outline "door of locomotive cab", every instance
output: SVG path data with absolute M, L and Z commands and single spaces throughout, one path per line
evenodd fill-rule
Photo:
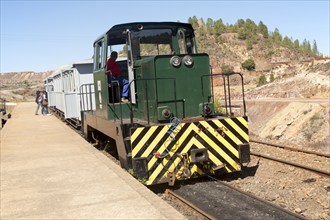
M 94 63 L 93 67 L 94 87 L 95 94 L 96 110 L 96 115 L 102 117 L 107 117 L 107 109 L 108 97 L 107 90 L 108 86 L 106 77 L 105 73 L 106 69 L 106 39 L 103 37 L 94 43 Z
M 127 50 L 127 57 L 128 73 L 129 87 L 130 99 L 131 103 L 136 104 L 136 98 L 135 93 L 136 95 L 135 87 L 134 78 L 135 80 L 134 67 L 134 62 L 133 58 L 132 45 L 131 33 L 128 29 L 126 32 L 127 42 L 126 40 Z

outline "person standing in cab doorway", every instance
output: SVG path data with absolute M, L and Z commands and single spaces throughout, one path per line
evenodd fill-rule
M 107 69 L 106 73 L 108 80 L 108 82 L 110 85 L 112 80 L 117 80 L 122 88 L 121 101 L 123 102 L 127 102 L 128 100 L 128 91 L 129 81 L 121 76 L 120 70 L 117 63 L 116 62 L 117 56 L 118 58 L 118 53 L 115 51 L 114 50 L 111 54 L 111 55 L 107 62 Z

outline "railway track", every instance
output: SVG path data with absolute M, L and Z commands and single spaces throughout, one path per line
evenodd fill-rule
M 170 190 L 166 190 L 166 193 L 178 199 L 192 208 L 202 215 L 207 219 L 291 219 L 295 220 L 300 219 L 306 219 L 305 217 L 268 202 L 231 186 L 220 181 L 213 181 L 198 182 L 193 184 L 183 185 L 178 189 Z
M 330 176 L 330 172 L 324 169 L 315 168 L 322 165 L 327 168 L 327 164 L 330 165 L 330 154 L 324 154 L 316 152 L 303 150 L 276 144 L 253 140 L 249 142 L 255 143 L 259 145 L 258 150 L 256 151 L 256 145 L 251 146 L 251 155 L 282 163 L 302 169 L 310 171 L 329 178 Z M 278 150 L 273 150 L 265 148 L 259 146 L 266 146 L 264 145 L 274 147 L 280 148 L 284 151 L 281 154 L 277 153 Z M 301 157 L 305 164 L 298 163 L 291 160 L 296 158 L 301 154 L 305 154 L 299 157 Z M 291 161 L 285 160 L 290 157 Z M 309 158 L 312 162 L 307 162 Z M 320 163 L 316 163 L 315 161 L 320 161 Z M 266 153 L 260 153 L 260 151 L 264 152 Z M 310 165 L 305 165 L 306 164 Z
M 330 158 L 330 154 L 325 154 L 312 151 L 305 150 L 291 147 L 288 147 L 283 145 L 277 144 L 261 141 L 256 140 L 252 139 L 250 139 L 250 142 L 255 143 L 263 144 L 269 146 L 276 147 L 297 152 L 301 152 L 314 155 L 320 156 L 328 158 Z
M 173 191 L 169 189 L 166 189 L 165 193 L 168 195 L 172 196 L 179 200 L 183 203 L 188 206 L 207 219 L 215 220 L 216 218 L 216 217 L 212 215 L 201 209 L 197 206 L 192 203 L 178 194 Z

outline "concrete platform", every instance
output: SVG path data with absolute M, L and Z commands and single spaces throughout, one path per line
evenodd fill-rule
M 15 108 L 10 119 L 1 131 L 1 219 L 96 219 L 185 219 L 182 215 L 164 201 L 150 191 L 117 165 L 82 138 L 69 127 L 54 116 L 34 115 L 36 103 L 20 103 Z

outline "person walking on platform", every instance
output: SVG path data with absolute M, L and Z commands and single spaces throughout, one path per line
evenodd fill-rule
M 35 110 L 35 115 L 38 115 L 39 108 L 42 107 L 43 95 L 43 93 L 42 92 L 38 90 L 36 93 L 36 97 L 35 102 L 37 103 L 36 112 Z
M 42 100 L 42 114 L 45 115 L 43 116 L 48 115 L 48 105 L 47 92 L 45 91 L 43 91 Z

